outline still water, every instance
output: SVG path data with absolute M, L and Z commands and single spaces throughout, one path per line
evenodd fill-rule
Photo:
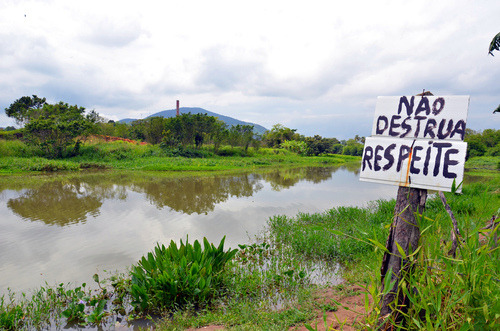
M 397 187 L 360 182 L 356 167 L 349 169 L 345 167 L 308 168 L 272 170 L 267 172 L 220 176 L 170 178 L 149 174 L 124 174 L 104 172 L 74 175 L 7 177 L 0 177 L 0 295 L 6 293 L 9 287 L 16 292 L 28 291 L 45 284 L 72 283 L 78 285 L 84 282 L 90 283 L 94 272 L 103 275 L 107 271 L 123 271 L 155 246 L 156 242 L 165 243 L 189 237 L 190 242 L 205 237 L 217 244 L 226 234 L 226 247 L 236 247 L 240 243 L 248 243 L 265 230 L 266 222 L 273 215 L 295 216 L 299 212 L 307 213 L 320 212 L 341 205 L 365 206 L 371 200 L 395 198 Z

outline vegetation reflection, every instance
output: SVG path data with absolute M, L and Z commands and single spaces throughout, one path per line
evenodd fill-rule
M 7 205 L 14 213 L 24 219 L 35 221 L 41 221 L 49 225 L 56 225 L 63 226 L 86 221 L 88 216 L 98 216 L 104 199 L 124 199 L 126 196 L 124 188 L 117 187 L 95 180 L 82 181 L 77 179 L 73 179 L 68 181 L 56 181 L 46 182 L 35 188 L 27 188 L 19 197 L 7 200 Z
M 330 179 L 338 167 L 319 168 L 315 167 L 290 169 L 276 169 L 269 172 L 228 176 L 217 176 L 173 178 L 153 176 L 138 176 L 133 174 L 115 175 L 99 173 L 63 178 L 54 177 L 40 184 L 40 181 L 21 183 L 0 183 L 0 192 L 9 189 L 24 190 L 20 196 L 8 200 L 7 205 L 14 213 L 25 219 L 33 221 L 41 221 L 49 225 L 56 225 L 63 226 L 87 221 L 88 217 L 97 217 L 104 200 L 109 199 L 127 200 L 129 191 L 143 194 L 146 200 L 159 209 L 168 208 L 174 211 L 189 214 L 205 214 L 214 210 L 216 205 L 225 201 L 232 197 L 249 197 L 263 188 L 263 182 L 268 182 L 274 191 L 278 191 L 289 188 L 304 180 L 317 183 Z

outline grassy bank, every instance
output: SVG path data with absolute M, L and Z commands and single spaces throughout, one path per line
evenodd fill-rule
M 48 159 L 37 156 L 37 151 L 19 141 L 8 141 L 0 140 L 0 173 L 38 172 L 45 171 L 75 171 L 87 169 L 103 169 L 153 171 L 200 171 L 219 172 L 255 169 L 278 166 L 332 165 L 355 161 L 360 158 L 346 155 L 338 155 L 311 157 L 305 157 L 283 149 L 277 149 L 261 148 L 257 150 L 250 148 L 246 151 L 238 147 L 232 148 L 228 146 L 223 147 L 215 154 L 210 148 L 190 149 L 163 149 L 159 146 L 147 145 L 136 145 L 121 141 L 102 143 L 86 144 L 82 145 L 79 155 L 61 160 Z
M 477 156 L 479 157 L 474 157 L 469 159 L 466 163 L 466 170 L 476 170 L 480 169 L 495 170 L 500 170 L 500 157 L 496 156 Z

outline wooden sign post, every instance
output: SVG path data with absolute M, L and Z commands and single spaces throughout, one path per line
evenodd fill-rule
M 380 315 L 382 324 L 390 316 L 395 306 L 404 307 L 408 305 L 402 295 L 398 295 L 399 281 L 402 271 L 411 271 L 412 266 L 400 253 L 401 248 L 407 257 L 417 248 L 420 237 L 420 230 L 417 218 L 424 211 L 427 194 L 427 189 L 446 191 L 454 190 L 460 193 L 467 146 L 464 140 L 469 100 L 469 96 L 433 96 L 428 92 L 418 96 L 378 97 L 371 137 L 366 138 L 361 165 L 360 180 L 399 186 L 393 221 L 386 245 L 387 250 L 384 255 L 381 268 L 382 285 L 391 269 L 391 280 L 394 284 L 393 288 L 382 298 Z

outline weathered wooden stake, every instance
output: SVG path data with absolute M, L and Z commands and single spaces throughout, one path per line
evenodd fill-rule
M 382 298 L 380 316 L 382 322 L 392 313 L 394 305 L 404 305 L 402 296 L 398 296 L 399 281 L 403 270 L 409 271 L 412 267 L 408 260 L 404 260 L 399 252 L 396 242 L 398 243 L 408 257 L 417 247 L 420 237 L 420 229 L 415 215 L 420 214 L 424 211 L 428 190 L 399 186 L 396 203 L 394 220 L 387 240 L 386 247 L 388 251 L 384 255 L 381 268 L 381 279 L 383 285 L 387 274 L 392 268 L 391 281 L 395 281 L 393 288 Z M 395 303 L 396 297 L 398 301 Z

